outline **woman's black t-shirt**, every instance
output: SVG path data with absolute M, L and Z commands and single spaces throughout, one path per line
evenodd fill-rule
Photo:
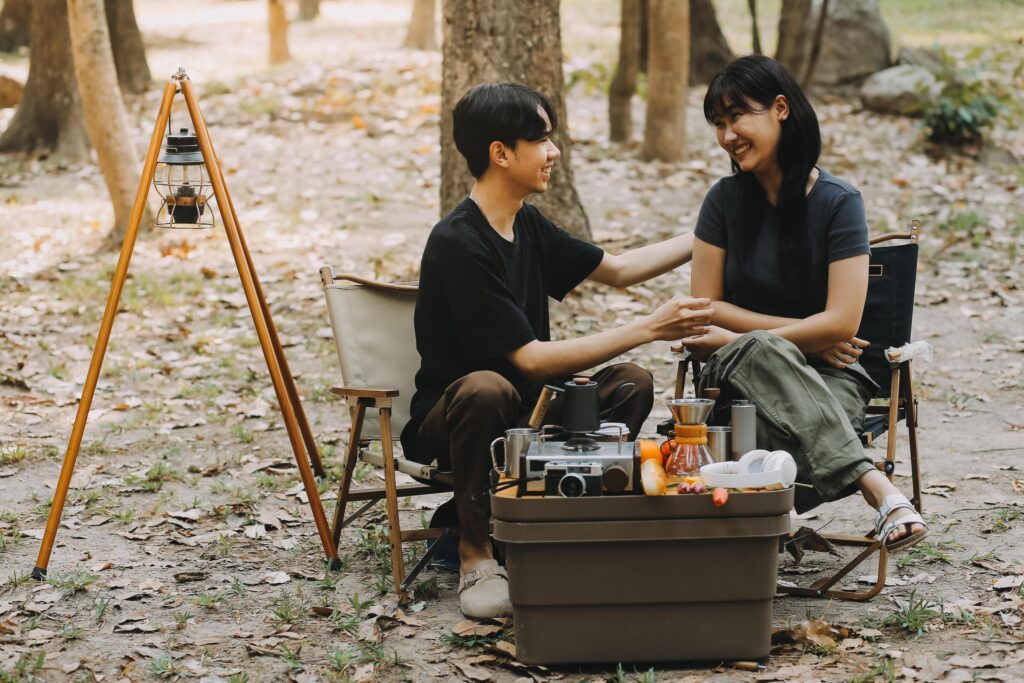
M 741 239 L 738 178 L 731 176 L 719 180 L 706 195 L 698 217 L 695 233 L 697 238 L 727 251 L 724 278 L 723 301 L 757 313 L 792 318 L 805 318 L 824 311 L 827 299 L 828 269 L 831 262 L 870 253 L 863 200 L 855 187 L 819 169 L 819 177 L 807 197 L 807 210 L 810 250 L 802 266 L 808 270 L 801 279 L 808 284 L 802 287 L 791 287 L 792 278 L 786 277 L 779 262 L 780 227 L 776 211 L 769 207 L 756 231 L 756 242 L 751 250 L 736 249 L 737 241 Z M 740 255 L 744 251 L 751 256 L 743 261 Z
M 401 434 L 404 453 L 413 459 L 417 431 L 424 418 L 451 383 L 473 371 L 490 370 L 499 373 L 514 385 L 526 402 L 540 389 L 527 381 L 506 358 L 506 354 L 534 340 L 550 341 L 548 297 L 560 300 L 600 265 L 603 250 L 556 227 L 537 208 L 525 203 L 514 219 L 514 241 L 505 240 L 493 229 L 475 202 L 468 197 L 434 227 L 424 248 L 414 322 L 417 348 L 422 359 L 410 408 L 411 418 Z

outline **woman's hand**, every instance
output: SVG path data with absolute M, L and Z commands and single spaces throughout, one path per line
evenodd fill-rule
M 713 311 L 709 306 L 710 302 L 706 299 L 678 296 L 663 304 L 647 317 L 641 321 L 649 331 L 651 340 L 664 340 L 669 341 L 691 336 L 702 335 L 707 331 Z
M 711 324 L 704 334 L 685 338 L 680 341 L 691 354 L 695 358 L 700 361 L 706 361 L 709 356 L 719 349 L 740 336 L 739 334 Z
M 854 337 L 852 339 L 840 342 L 829 348 L 823 350 L 814 354 L 831 366 L 839 369 L 843 369 L 852 364 L 858 361 L 863 352 L 862 350 L 870 345 L 870 342 Z

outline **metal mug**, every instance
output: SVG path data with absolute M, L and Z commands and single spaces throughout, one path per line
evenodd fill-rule
M 506 431 L 506 435 L 495 439 L 490 445 L 490 452 L 493 466 L 496 471 L 509 478 L 517 480 L 520 476 L 520 456 L 525 455 L 531 444 L 539 448 L 540 430 L 529 428 L 514 428 Z M 502 465 L 500 465 L 495 448 L 499 442 L 504 444 Z
M 728 426 L 708 426 L 707 431 L 708 447 L 714 462 L 720 462 L 731 460 L 731 435 L 732 429 Z

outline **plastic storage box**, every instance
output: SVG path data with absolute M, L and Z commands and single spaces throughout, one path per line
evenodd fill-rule
M 491 498 L 495 538 L 505 544 L 518 660 L 532 664 L 730 660 L 760 659 L 769 655 L 773 598 L 776 592 L 779 537 L 789 531 L 793 488 L 780 491 L 732 494 L 724 507 L 714 507 L 710 495 L 625 496 L 565 499 L 551 498 L 517 498 L 499 493 Z

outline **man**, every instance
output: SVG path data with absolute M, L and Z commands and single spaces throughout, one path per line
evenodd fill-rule
M 547 296 L 560 300 L 586 278 L 615 287 L 627 287 L 663 273 L 690 260 L 693 236 L 688 234 L 615 256 L 556 227 L 523 199 L 546 190 L 559 151 L 549 139 L 558 122 L 545 97 L 517 83 L 497 83 L 474 87 L 457 104 L 453 114 L 455 143 L 475 179 L 471 194 L 433 228 L 423 252 L 415 327 L 421 362 L 409 421 L 401 435 L 406 457 L 426 463 L 436 458 L 440 468 L 455 472 L 455 503 L 459 519 L 460 605 L 466 616 L 482 618 L 510 614 L 507 578 L 493 557 L 488 535 L 489 507 L 486 496 L 472 500 L 489 485 L 489 443 L 508 429 L 525 422 L 543 382 L 558 379 L 603 363 L 631 349 L 654 340 L 672 340 L 703 333 L 712 313 L 706 299 L 674 298 L 649 315 L 621 327 L 575 339 L 550 341 Z M 634 364 L 618 364 L 595 373 L 603 409 L 612 408 L 609 418 L 627 423 L 634 439 L 654 403 L 651 375 Z M 553 404 L 549 419 L 561 409 Z M 633 383 L 613 396 L 619 386 Z

